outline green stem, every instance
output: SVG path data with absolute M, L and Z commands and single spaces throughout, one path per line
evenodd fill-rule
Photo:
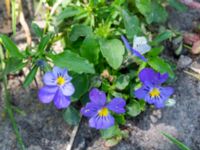
M 50 15 L 50 11 L 48 9 L 46 13 L 45 26 L 43 31 L 44 35 L 48 30 L 49 26 L 49 21 L 51 16 Z
M 20 146 L 20 148 L 21 150 L 25 150 L 25 146 L 23 142 L 22 138 L 18 129 L 16 121 L 14 117 L 13 111 L 11 107 L 10 100 L 10 96 L 9 92 L 7 88 L 7 79 L 5 76 L 3 79 L 3 85 L 5 96 L 4 94 L 5 104 L 6 105 L 5 109 L 10 119 L 11 123 L 13 127 L 13 129 L 15 133 L 17 140 Z
M 190 51 L 192 48 L 192 47 L 185 44 L 183 46 L 189 49 Z
M 25 116 L 26 116 L 26 113 L 22 110 L 19 108 L 15 106 L 11 105 L 11 107 L 13 111 L 14 112 L 15 112 L 20 115 Z
M 12 27 L 13 33 L 15 36 L 16 32 L 16 1 L 14 0 L 11 1 L 12 13 Z

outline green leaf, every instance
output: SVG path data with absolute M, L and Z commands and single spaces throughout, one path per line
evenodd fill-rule
M 118 137 L 114 137 L 109 139 L 105 141 L 105 146 L 108 147 L 112 147 L 116 145 L 122 140 L 122 136 L 116 136 Z
M 32 30 L 34 31 L 35 35 L 41 38 L 43 36 L 43 32 L 41 28 L 35 23 L 32 23 L 31 26 Z
M 126 0 L 115 0 L 114 3 L 115 5 L 120 6 L 126 2 Z
M 136 6 L 142 15 L 143 14 L 145 16 L 147 23 L 162 23 L 166 21 L 168 15 L 164 7 L 160 4 L 159 3 L 158 1 L 154 0 L 136 0 L 135 2 Z
M 117 69 L 120 67 L 123 61 L 123 56 L 125 52 L 124 46 L 123 45 L 121 41 L 117 39 L 114 39 L 110 40 L 105 40 L 100 42 L 100 48 L 103 56 L 111 67 L 116 70 Z
M 92 35 L 93 33 L 92 32 L 92 28 L 88 26 L 81 24 L 80 25 L 76 25 L 73 27 L 69 37 L 72 42 L 76 41 L 79 37 L 87 37 Z
M 80 99 L 82 95 L 83 96 L 88 90 L 89 88 L 89 80 L 87 75 L 81 75 L 76 76 L 75 78 L 73 78 L 72 82 L 75 88 L 75 92 L 72 96 L 72 101 L 76 101 Z
M 13 73 L 18 71 L 22 69 L 26 64 L 25 62 L 24 64 L 22 60 L 17 58 L 12 57 L 6 60 L 5 61 L 6 66 L 5 67 L 3 74 L 6 75 L 10 73 Z
M 90 86 L 93 87 L 99 88 L 101 86 L 102 82 L 102 81 L 99 76 L 100 75 L 96 75 L 96 76 L 91 77 Z
M 4 46 L 8 51 L 11 56 L 14 57 L 19 58 L 23 58 L 23 56 L 20 52 L 16 45 L 12 42 L 12 40 L 5 35 L 1 35 L 0 37 L 2 40 L 2 42 Z
M 23 87 L 26 88 L 29 86 L 34 79 L 36 75 L 38 68 L 38 66 L 34 66 L 29 73 L 26 78 L 23 84 Z
M 137 34 L 141 33 L 140 25 L 139 20 L 137 17 L 138 16 L 132 15 L 133 16 L 129 15 L 129 14 L 126 10 L 122 10 L 122 14 L 124 25 L 126 30 L 126 34 L 128 38 L 128 39 L 132 40 L 134 35 L 139 35 Z
M 140 104 L 139 102 L 135 100 L 131 100 L 129 104 L 128 104 L 126 108 L 127 108 L 127 114 L 133 117 L 134 117 L 140 114 L 141 113 L 141 109 Z
M 172 136 L 166 133 L 162 132 L 160 133 L 163 135 L 173 143 L 179 148 L 182 150 L 190 150 L 190 148 L 189 148 L 185 145 Z
M 159 57 L 153 57 L 154 58 L 150 58 L 148 61 L 148 63 L 152 68 L 161 73 L 168 73 L 171 78 L 174 78 L 175 76 L 175 75 L 170 65 L 164 61 L 164 60 Z
M 151 49 L 148 53 L 148 56 L 154 56 L 152 57 L 158 56 L 162 51 L 163 53 L 164 47 L 165 46 L 161 46 L 159 47 L 155 47 Z
M 56 2 L 58 0 L 46 0 L 46 3 L 50 6 L 52 7 Z
M 176 0 L 168 0 L 169 4 L 176 9 L 181 12 L 183 12 L 187 11 L 187 9 L 186 5 L 185 5 L 180 2 Z
M 38 52 L 42 53 L 46 50 L 45 49 L 47 46 L 52 37 L 52 34 L 48 34 L 42 38 L 38 46 Z
M 124 115 L 118 114 L 116 115 L 114 115 L 115 120 L 118 124 L 125 125 L 126 123 L 126 121 Z
M 86 105 L 89 101 L 90 103 L 89 94 L 90 93 L 87 93 L 83 95 L 80 99 L 81 104 L 84 105 Z
M 74 107 L 70 106 L 64 111 L 63 115 L 64 121 L 68 123 L 70 125 L 77 125 L 80 121 L 80 114 L 79 113 Z
M 182 38 L 184 38 L 180 36 L 176 38 L 172 41 L 178 44 L 179 43 L 178 49 L 177 47 L 175 50 L 174 50 L 176 55 L 178 56 L 182 54 L 183 48 L 183 42 Z
M 146 102 L 144 100 L 140 100 L 137 102 L 141 105 L 140 106 L 141 111 L 145 111 L 146 106 Z
M 100 49 L 98 41 L 92 37 L 88 37 L 83 41 L 80 52 L 82 57 L 84 57 L 88 59 L 91 63 L 98 64 L 99 55 Z
M 116 125 L 113 126 L 107 129 L 101 130 L 100 129 L 101 136 L 102 138 L 107 139 L 118 136 L 122 135 L 121 134 L 121 132 L 118 126 Z
M 151 0 L 135 0 L 135 4 L 140 13 L 144 15 L 148 15 L 146 14 L 151 12 Z
M 107 80 L 102 80 L 101 86 L 103 91 L 106 92 L 110 91 L 111 88 L 112 90 L 112 88 L 109 81 Z
M 68 7 L 66 8 L 65 9 L 61 11 L 61 13 L 57 16 L 56 21 L 60 23 L 61 22 L 65 19 L 69 18 L 70 17 L 76 16 L 76 15 L 80 14 L 80 10 L 76 9 L 77 8 Z
M 159 43 L 164 41 L 168 39 L 173 37 L 173 32 L 169 30 L 168 30 L 166 31 L 165 31 L 161 33 L 157 36 L 156 37 L 153 41 L 154 42 Z
M 122 93 L 114 91 L 112 91 L 111 94 L 113 97 L 121 97 L 121 98 L 125 96 L 122 94 Z M 112 88 L 111 86 L 109 90 L 112 90 Z
M 150 4 L 152 4 L 151 6 L 152 10 L 151 8 L 151 12 L 148 16 L 147 21 L 149 23 L 155 22 L 153 23 L 163 23 L 167 20 L 168 14 L 164 7 L 155 0 Z
M 69 50 L 65 50 L 64 52 L 57 55 L 51 55 L 50 57 L 52 58 L 54 65 L 61 67 L 66 68 L 71 71 L 73 71 L 80 74 L 83 73 L 91 73 L 91 74 L 95 73 L 95 70 L 93 64 L 89 63 L 87 59 L 84 58 L 79 56 L 78 54 L 74 53 Z
M 130 77 L 127 75 L 120 75 L 117 79 L 115 83 L 115 87 L 120 90 L 121 90 L 125 89 L 128 85 L 130 80 Z

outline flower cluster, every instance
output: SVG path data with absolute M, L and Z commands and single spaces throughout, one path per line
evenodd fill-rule
M 142 87 L 135 91 L 135 96 L 139 99 L 144 99 L 147 103 L 152 104 L 154 104 L 157 108 L 161 108 L 165 106 L 165 101 L 172 95 L 174 91 L 173 88 L 169 87 L 162 87 L 161 84 L 165 82 L 167 80 L 168 76 L 168 74 L 167 73 L 163 74 L 157 73 L 153 70 L 150 68 L 144 68 L 139 74 L 139 78 L 143 85 L 142 86 Z
M 89 118 L 89 126 L 93 128 L 100 129 L 107 129 L 115 124 L 115 120 L 111 113 L 121 114 L 125 113 L 126 101 L 122 98 L 118 97 L 114 98 L 108 103 L 107 102 L 106 94 L 102 91 L 94 88 L 89 93 L 90 102 L 87 103 L 86 106 L 81 109 L 81 114 Z M 56 107 L 59 109 L 68 107 L 70 103 L 70 97 L 75 91 L 74 87 L 70 81 L 73 79 L 69 76 L 66 69 L 62 69 L 58 67 L 54 67 L 52 72 L 47 72 L 44 76 L 43 81 L 45 85 L 39 90 L 38 97 L 42 103 L 49 103 L 53 100 Z M 169 87 L 164 87 L 160 85 L 165 82 L 168 78 L 168 74 L 161 74 L 156 72 L 150 68 L 144 68 L 139 74 L 139 78 L 142 83 L 142 87 L 134 92 L 136 98 L 140 99 L 144 99 L 147 103 L 155 105 L 157 108 L 161 108 L 165 106 L 165 102 L 173 93 L 173 88 Z
M 86 106 L 81 109 L 81 114 L 89 118 L 89 126 L 93 128 L 100 129 L 107 129 L 115 124 L 115 120 L 112 115 L 113 113 L 120 114 L 126 113 L 125 112 L 126 101 L 122 98 L 118 97 L 113 98 L 110 102 L 107 102 L 106 94 L 102 91 L 98 90 L 97 88 L 93 88 L 89 93 L 90 102 L 87 103 Z M 67 69 L 62 69 L 58 67 L 54 67 L 52 72 L 46 72 L 43 78 L 44 86 L 39 90 L 38 97 L 42 103 L 49 103 L 53 100 L 56 107 L 59 109 L 68 107 L 70 103 L 70 97 L 75 91 L 73 84 L 70 82 L 73 78 L 68 75 Z M 173 93 L 173 88 L 169 87 L 164 87 L 160 85 L 165 82 L 168 77 L 167 73 L 163 74 L 157 73 L 153 69 L 149 68 L 144 68 L 139 74 L 139 78 L 142 83 L 142 87 L 138 89 L 134 92 L 135 97 L 139 99 L 144 99 L 147 103 L 155 105 L 156 108 L 161 108 L 165 106 L 165 102 Z
M 43 78 L 43 81 L 45 85 L 39 90 L 38 96 L 41 102 L 44 103 L 49 103 L 53 100 L 56 107 L 59 109 L 68 107 L 70 103 L 70 97 L 74 92 L 75 90 L 73 85 L 70 81 L 72 80 L 72 77 L 69 76 L 67 71 L 66 69 L 62 69 L 58 67 L 54 67 L 52 72 L 46 72 Z

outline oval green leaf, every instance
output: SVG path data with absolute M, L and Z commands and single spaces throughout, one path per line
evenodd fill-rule
M 114 39 L 110 40 L 104 40 L 100 41 L 100 48 L 103 56 L 111 67 L 116 70 L 120 67 L 123 61 L 123 56 L 125 52 L 125 49 L 121 41 L 117 39 Z
M 68 50 L 64 51 L 64 52 L 57 55 L 52 55 L 50 56 L 53 61 L 54 65 L 61 67 L 66 68 L 71 71 L 73 71 L 80 74 L 83 73 L 91 73 L 91 74 L 95 73 L 95 70 L 93 64 L 89 63 L 89 61 L 88 60 L 84 58 L 79 56 L 78 54 L 74 53 L 69 50 Z

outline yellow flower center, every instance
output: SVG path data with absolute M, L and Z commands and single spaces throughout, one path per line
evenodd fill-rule
M 159 89 L 155 88 L 153 88 L 150 92 L 149 94 L 152 98 L 157 97 L 161 96 L 160 95 L 160 93 Z
M 108 116 L 109 112 L 107 108 L 105 107 L 103 108 L 100 110 L 99 110 L 98 114 L 101 118 L 102 117 Z
M 60 75 L 57 79 L 57 84 L 59 85 L 63 85 L 65 83 L 65 79 L 61 76 Z

